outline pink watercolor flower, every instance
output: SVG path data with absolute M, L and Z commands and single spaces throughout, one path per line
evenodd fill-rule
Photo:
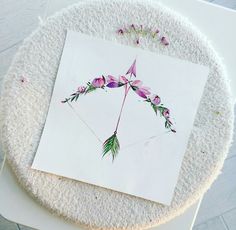
M 133 74 L 136 78 L 136 58 L 133 63 L 130 67 L 126 74 L 127 76 L 127 74 L 131 74 L 131 77 Z
M 86 89 L 86 87 L 84 86 L 79 86 L 77 90 L 80 94 L 81 94 L 85 93 Z
M 116 77 L 109 75 L 107 77 L 107 85 L 106 86 L 110 88 L 114 88 L 119 87 L 119 81 Z
M 120 78 L 113 77 L 115 76 L 108 75 L 107 78 L 107 84 L 106 86 L 110 88 L 115 88 L 125 85 L 128 81 L 128 79 L 126 77 L 122 76 L 118 77 Z
M 119 80 L 115 77 L 111 75 L 108 75 L 106 78 L 107 83 L 116 82 Z
M 149 95 L 151 94 L 149 90 L 150 90 L 150 88 L 142 86 L 143 82 L 142 84 L 142 81 L 138 80 L 136 80 L 131 83 L 131 87 L 135 92 L 136 93 L 141 97 L 146 99 L 148 96 Z
M 160 97 L 157 95 L 153 95 L 150 97 L 151 103 L 153 103 L 155 105 L 159 105 L 161 101 Z
M 132 86 L 137 87 L 141 87 L 143 83 L 142 82 L 141 80 L 134 80 L 131 84 Z
M 127 78 L 124 76 L 120 76 L 119 79 L 120 82 L 124 84 L 128 83 L 129 82 Z
M 169 118 L 170 114 L 169 108 L 168 110 L 167 108 L 163 110 L 163 113 L 162 113 L 165 118 Z
M 96 88 L 102 88 L 105 84 L 105 78 L 103 75 L 102 77 L 96 78 L 92 81 L 92 86 L 94 86 Z

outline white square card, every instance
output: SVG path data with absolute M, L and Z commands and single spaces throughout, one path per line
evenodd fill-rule
M 125 46 L 71 31 L 68 31 L 46 122 L 33 164 L 32 168 L 100 186 L 165 204 L 169 206 L 171 202 L 191 130 L 193 126 L 194 119 L 209 71 L 207 67 L 170 57 L 154 53 L 137 48 Z M 115 133 L 115 136 L 105 143 L 105 153 L 104 150 L 104 142 Z M 67 97 L 67 102 L 61 103 Z M 171 129 L 177 131 L 172 133 Z

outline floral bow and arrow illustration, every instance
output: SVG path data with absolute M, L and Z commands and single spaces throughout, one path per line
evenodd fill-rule
M 106 140 L 104 141 L 103 146 L 103 151 L 102 156 L 110 154 L 112 155 L 112 160 L 114 160 L 118 153 L 120 149 L 120 144 L 118 138 L 118 130 L 123 110 L 127 96 L 131 90 L 144 100 L 144 102 L 149 103 L 152 108 L 156 114 L 164 118 L 165 122 L 165 128 L 172 132 L 176 132 L 170 119 L 170 110 L 164 106 L 161 102 L 161 98 L 156 94 L 151 94 L 150 88 L 143 86 L 142 81 L 137 79 L 136 66 L 136 58 L 128 70 L 125 75 L 122 75 L 118 77 L 115 77 L 111 75 L 106 76 L 102 76 L 95 78 L 91 81 L 87 82 L 86 86 L 78 86 L 77 91 L 71 94 L 70 97 L 64 99 L 62 102 L 63 103 L 77 102 L 80 96 L 84 95 L 84 96 L 99 89 L 103 90 L 107 88 L 113 89 L 114 88 L 124 88 L 124 95 L 117 121 L 113 134 Z

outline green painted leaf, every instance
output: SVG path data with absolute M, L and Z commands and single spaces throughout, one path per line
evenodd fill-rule
M 153 109 L 157 116 L 157 114 L 158 108 L 159 107 L 154 104 L 152 102 L 151 105 Z
M 103 157 L 109 153 L 113 154 L 112 155 L 112 159 L 114 160 L 118 153 L 120 149 L 120 147 L 118 139 L 116 133 L 115 133 L 105 141 L 103 145 Z
M 170 125 L 166 119 L 165 124 L 165 128 L 170 128 Z
M 85 92 L 85 94 L 95 91 L 96 89 L 92 84 L 88 83 L 88 86 Z
M 73 102 L 75 100 L 76 96 L 74 96 L 71 98 L 71 102 Z
M 75 98 L 75 101 L 77 101 L 79 97 L 80 94 L 77 94 Z

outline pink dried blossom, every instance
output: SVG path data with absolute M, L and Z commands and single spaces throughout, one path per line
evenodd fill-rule
M 123 35 L 124 34 L 124 30 L 122 29 L 120 29 L 116 32 L 119 34 Z
M 161 40 L 162 44 L 166 45 L 165 46 L 169 45 L 169 43 L 166 38 L 167 37 L 162 37 Z
M 154 39 L 155 38 L 158 36 L 158 37 L 158 41 L 160 41 L 164 46 L 168 46 L 169 44 L 169 42 L 166 37 L 162 35 L 157 36 L 159 35 L 157 34 L 161 34 L 160 33 L 159 29 L 153 29 L 146 27 L 146 28 L 142 25 L 143 24 L 139 25 L 132 24 L 127 27 L 121 28 L 117 31 L 118 34 L 123 35 L 127 34 L 128 35 L 135 35 L 136 39 L 135 37 L 134 43 L 137 45 L 139 45 L 141 43 L 140 39 L 142 39 L 144 37 L 149 36 Z
M 131 24 L 131 28 L 136 31 L 135 25 L 133 24 Z
M 23 76 L 21 76 L 20 81 L 23 83 L 27 82 L 27 79 Z

